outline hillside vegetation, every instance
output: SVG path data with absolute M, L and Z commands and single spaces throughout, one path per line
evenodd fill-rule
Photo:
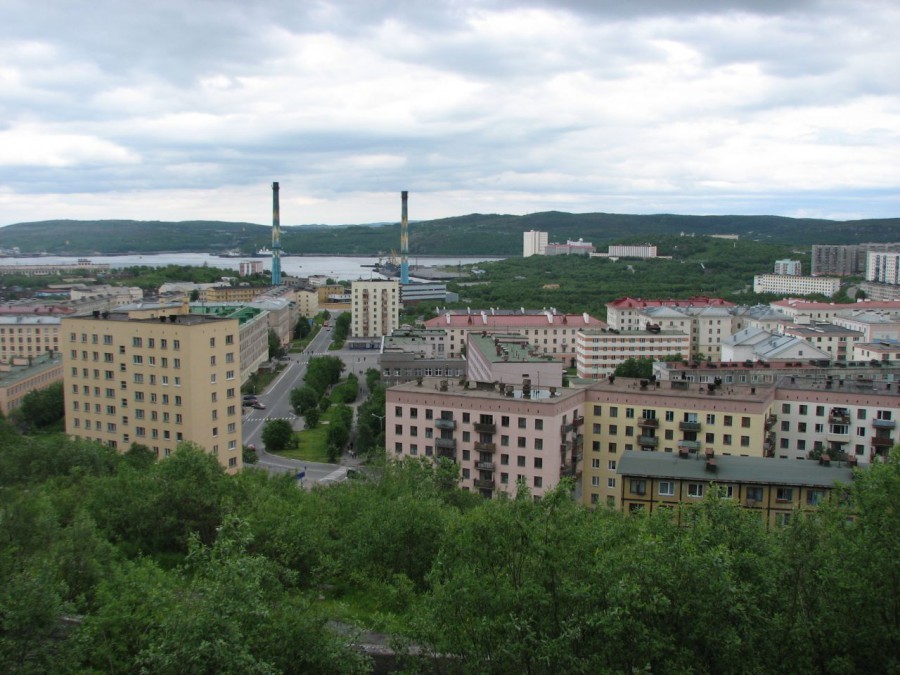
M 458 467 L 445 460 L 392 462 L 375 478 L 304 491 L 288 475 L 274 478 L 253 469 L 228 477 L 213 457 L 186 445 L 161 462 L 137 446 L 124 455 L 92 443 L 70 441 L 60 436 L 22 437 L 0 421 L 0 657 L 6 673 L 363 673 L 373 665 L 354 645 L 366 640 L 358 631 L 375 628 L 395 635 L 397 648 L 414 643 L 423 649 L 400 664 L 402 672 L 517 673 L 890 673 L 900 669 L 897 599 L 900 595 L 900 524 L 895 503 L 900 485 L 900 456 L 858 473 L 846 495 L 776 531 L 766 531 L 755 515 L 709 489 L 706 499 L 676 515 L 630 516 L 606 509 L 588 510 L 569 498 L 570 482 L 534 502 L 523 485 L 517 499 L 486 500 L 457 488 Z M 341 620 L 344 631 L 332 631 L 328 619 Z
M 897 240 L 900 229 L 900 219 L 836 221 L 765 216 L 714 216 L 586 214 L 547 212 L 521 216 L 480 214 L 411 223 L 410 228 L 410 253 L 414 255 L 521 255 L 523 232 L 534 229 L 549 231 L 550 241 L 584 238 L 602 249 L 608 244 L 628 238 L 642 242 L 681 232 L 700 234 L 739 234 L 742 239 L 803 247 L 816 243 L 850 243 Z M 168 222 L 124 220 L 98 221 L 56 220 L 14 224 L 0 229 L 0 248 L 19 247 L 23 255 L 41 252 L 72 255 L 143 253 L 182 251 L 224 252 L 237 249 L 245 254 L 271 244 L 271 228 L 260 224 L 207 221 Z M 329 227 L 308 225 L 283 227 L 282 246 L 287 253 L 310 254 L 375 255 L 399 248 L 399 224 L 373 226 L 355 225 Z

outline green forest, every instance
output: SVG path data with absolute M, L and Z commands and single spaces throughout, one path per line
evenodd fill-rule
M 795 254 L 788 246 L 748 241 L 732 241 L 703 237 L 670 236 L 656 238 L 659 256 L 672 256 L 672 259 L 621 259 L 617 261 L 579 256 L 534 256 L 527 258 L 514 258 L 476 265 L 482 271 L 477 278 L 451 284 L 447 287 L 460 295 L 459 307 L 550 308 L 569 313 L 587 312 L 596 317 L 605 318 L 605 304 L 622 296 L 649 298 L 685 298 L 697 295 L 723 297 L 738 304 L 750 305 L 778 300 L 781 296 L 752 293 L 753 276 L 772 269 L 774 261 L 787 256 L 800 260 L 808 270 L 809 254 Z M 843 295 L 838 295 L 832 301 L 850 301 Z
M 838 244 L 897 240 L 900 218 L 873 220 L 839 221 L 761 216 L 625 215 L 618 214 L 546 212 L 521 216 L 490 214 L 478 214 L 409 223 L 409 255 L 522 255 L 522 233 L 534 229 L 547 231 L 552 242 L 583 238 L 603 250 L 609 244 L 627 239 L 642 243 L 668 234 L 739 234 L 741 239 L 807 248 L 814 243 Z M 85 255 L 192 251 L 218 253 L 238 251 L 246 255 L 271 244 L 271 227 L 260 224 L 211 221 L 166 222 L 126 220 L 102 221 L 55 220 L 13 224 L 0 228 L 0 248 L 18 247 L 24 255 L 44 252 L 62 255 Z M 337 226 L 303 225 L 282 227 L 282 247 L 288 255 L 381 255 L 400 247 L 400 223 L 379 225 L 345 225 Z
M 900 455 L 859 473 L 842 497 L 781 529 L 766 531 L 756 517 L 710 491 L 704 502 L 683 511 L 680 526 L 669 515 L 627 516 L 607 509 L 589 510 L 572 501 L 570 483 L 534 502 L 521 487 L 518 499 L 485 500 L 457 488 L 457 466 L 414 461 L 384 466 L 371 477 L 308 491 L 299 489 L 291 476 L 273 477 L 252 468 L 232 477 L 201 450 L 185 445 L 160 463 L 139 446 L 122 455 L 96 444 L 70 441 L 59 435 L 24 436 L 0 422 L 0 663 L 6 673 L 364 673 L 376 667 L 371 657 L 356 647 L 376 631 L 388 635 L 402 672 L 527 673 L 886 673 L 900 670 Z

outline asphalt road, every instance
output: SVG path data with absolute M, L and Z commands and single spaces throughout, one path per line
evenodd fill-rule
M 271 385 L 258 397 L 260 402 L 267 407 L 263 410 L 244 408 L 245 415 L 242 420 L 243 436 L 243 444 L 256 446 L 259 462 L 255 465 L 274 473 L 297 473 L 303 471 L 306 475 L 301 482 L 306 486 L 318 483 L 343 480 L 346 476 L 347 467 L 337 464 L 316 463 L 290 459 L 272 455 L 266 452 L 262 440 L 262 431 L 266 421 L 274 419 L 287 419 L 296 431 L 304 428 L 303 420 L 294 414 L 290 402 L 290 394 L 293 389 L 302 385 L 308 359 L 315 355 L 330 355 L 341 356 L 341 352 L 329 352 L 327 348 L 331 341 L 332 327 L 320 331 L 304 353 L 290 354 L 288 365 Z

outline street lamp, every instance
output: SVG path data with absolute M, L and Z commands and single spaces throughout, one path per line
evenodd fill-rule
M 383 433 L 385 430 L 385 421 L 386 415 L 382 416 L 383 415 L 378 415 L 374 413 L 369 413 L 374 417 L 375 417 L 379 419 L 381 423 L 381 429 Z

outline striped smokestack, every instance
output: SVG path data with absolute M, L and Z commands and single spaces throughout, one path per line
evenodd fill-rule
M 272 284 L 277 286 L 281 284 L 281 277 L 280 256 L 281 252 L 280 235 L 280 214 L 279 191 L 279 183 L 274 181 L 272 185 L 273 195 L 273 219 L 272 242 Z
M 408 253 L 409 252 L 408 231 L 408 214 L 407 210 L 408 194 L 407 190 L 401 192 L 402 203 L 401 226 L 401 284 L 409 284 L 409 278 Z

